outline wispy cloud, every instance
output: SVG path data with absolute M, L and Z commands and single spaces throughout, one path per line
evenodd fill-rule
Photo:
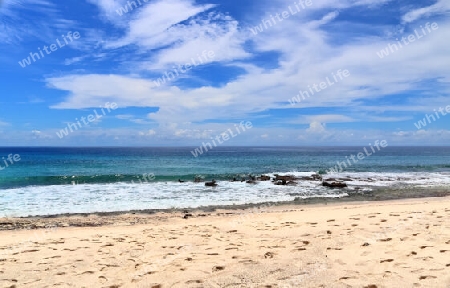
M 446 0 L 439 0 L 434 4 L 426 7 L 420 8 L 410 11 L 403 16 L 402 19 L 404 23 L 408 23 L 413 22 L 421 18 L 425 17 L 429 17 L 436 14 L 444 15 L 445 14 L 449 14 L 450 10 L 450 2 Z
M 2 121 L 0 121 L 0 126 L 4 126 L 2 127 L 6 126 L 10 126 L 12 124 Z
M 334 131 L 333 126 L 356 127 L 362 123 L 385 123 L 393 130 L 409 120 L 433 107 L 447 105 L 450 88 L 449 57 L 447 39 L 450 35 L 450 21 L 444 17 L 450 10 L 448 1 L 439 0 L 432 4 L 403 4 L 387 0 L 313 0 L 312 6 L 255 36 L 248 30 L 268 15 L 282 11 L 287 6 L 285 0 L 261 1 L 235 13 L 230 13 L 217 2 L 186 0 L 158 0 L 149 2 L 122 16 L 115 12 L 128 1 L 89 0 L 83 4 L 90 14 L 83 19 L 66 17 L 60 5 L 43 0 L 7 0 L 1 10 L 0 42 L 17 45 L 22 49 L 36 46 L 30 39 L 49 43 L 59 35 L 61 29 L 78 27 L 83 40 L 75 44 L 54 61 L 59 67 L 41 65 L 48 70 L 20 77 L 43 78 L 47 88 L 38 95 L 58 95 L 48 101 L 52 113 L 61 113 L 66 109 L 81 109 L 97 107 L 108 101 L 115 101 L 124 111 L 113 120 L 132 127 L 128 132 L 111 128 L 122 137 L 130 135 L 155 138 L 168 141 L 215 135 L 222 127 L 215 128 L 217 123 L 232 123 L 236 119 L 259 120 L 265 130 L 258 130 L 256 121 L 254 131 L 248 135 L 249 139 L 290 139 L 299 139 L 298 126 L 303 133 L 313 134 L 312 140 L 322 141 L 332 139 L 337 142 L 344 135 L 355 138 L 365 136 L 351 128 Z M 438 21 L 439 29 L 384 59 L 379 58 L 375 53 L 402 38 L 414 34 L 414 29 L 433 21 Z M 205 50 L 214 52 L 215 57 L 196 69 L 160 87 L 155 87 L 153 81 L 164 73 L 187 63 Z M 333 72 L 344 68 L 351 72 L 351 76 L 293 106 L 286 101 L 315 83 L 319 83 Z M 396 9 L 389 17 L 398 21 L 389 25 L 375 17 L 368 20 L 357 13 L 388 13 Z M 387 135 L 403 141 L 407 137 L 391 131 L 377 137 L 382 140 Z M 411 132 L 410 137 L 417 139 L 423 136 Z M 143 113 L 134 113 L 136 108 L 149 110 Z M 48 133 L 45 129 L 37 129 L 43 135 Z M 291 128 L 284 128 L 281 124 L 289 124 Z

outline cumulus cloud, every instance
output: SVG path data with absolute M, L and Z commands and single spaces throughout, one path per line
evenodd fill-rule
M 321 123 L 316 121 L 312 122 L 311 122 L 309 127 L 306 131 L 310 133 L 322 133 L 326 131 L 326 125 L 325 123 Z

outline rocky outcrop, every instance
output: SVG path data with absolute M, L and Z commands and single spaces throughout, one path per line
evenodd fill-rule
M 293 181 L 297 180 L 297 178 L 291 175 L 281 176 L 277 174 L 275 174 L 275 179 L 273 180 L 278 181 L 284 181 L 282 180 L 289 181 Z
M 314 181 L 322 181 L 323 179 L 321 175 L 319 174 L 314 174 L 310 176 L 312 177 Z
M 329 182 L 323 181 L 322 184 L 323 186 L 333 188 L 343 188 L 347 187 L 347 184 L 343 182 Z
M 261 175 L 261 176 L 257 178 L 257 180 L 262 181 L 269 181 L 271 180 L 270 176 L 265 175 Z
M 274 181 L 274 184 L 277 185 L 284 185 L 293 186 L 298 184 L 294 181 L 278 180 L 280 181 Z
M 205 186 L 214 187 L 216 187 L 218 185 L 215 180 L 213 180 L 209 182 L 205 182 Z

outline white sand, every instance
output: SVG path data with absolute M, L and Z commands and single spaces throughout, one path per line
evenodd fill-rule
M 272 207 L 261 213 L 230 211 L 217 211 L 207 216 L 198 216 L 203 212 L 196 212 L 192 218 L 182 219 L 181 213 L 146 215 L 150 224 L 124 225 L 76 228 L 68 227 L 51 231 L 43 230 L 0 231 L 0 287 L 286 287 L 450 287 L 450 198 L 421 199 L 364 203 L 350 203 L 329 205 Z

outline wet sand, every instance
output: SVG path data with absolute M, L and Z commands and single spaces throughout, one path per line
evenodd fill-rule
M 244 210 L 230 209 L 142 213 L 114 213 L 107 215 L 79 215 L 38 218 L 0 219 L 0 228 L 13 230 L 0 231 L 0 287 L 286 287 L 450 287 L 450 197 L 368 202 L 354 202 L 306 205 L 262 205 Z

